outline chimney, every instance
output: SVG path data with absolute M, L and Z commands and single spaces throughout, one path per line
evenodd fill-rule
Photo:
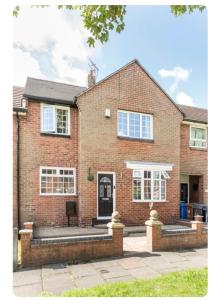
M 96 84 L 96 80 L 95 71 L 91 69 L 90 70 L 88 74 L 88 88 L 89 88 Z

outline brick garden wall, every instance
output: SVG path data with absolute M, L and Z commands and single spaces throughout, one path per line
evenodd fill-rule
M 208 242 L 208 231 L 203 228 L 203 222 L 197 221 L 192 221 L 191 225 L 191 229 L 185 229 L 173 231 L 172 232 L 168 230 L 164 232 L 162 230 L 162 222 L 156 220 L 152 220 L 152 216 L 146 223 L 147 245 L 146 250 L 152 252 L 157 251 L 161 251 L 178 249 L 197 248 L 207 246 Z
M 80 260 L 86 260 L 104 257 L 114 257 L 123 255 L 123 228 L 113 228 L 109 230 L 109 235 L 90 236 L 90 240 L 88 237 L 77 237 L 73 238 L 67 242 L 61 240 L 51 243 L 38 243 L 34 242 L 31 238 L 33 231 L 29 229 L 25 229 L 20 231 L 21 237 L 21 261 L 22 267 L 39 266 L 45 264 L 63 262 L 69 262 L 73 263 Z
M 202 175 L 202 179 L 201 177 L 199 185 L 200 189 L 199 191 L 200 197 L 200 202 L 202 202 L 207 203 L 208 199 L 208 193 L 204 191 L 208 189 L 208 153 L 207 149 L 199 149 L 191 148 L 189 147 L 190 131 L 190 126 L 186 124 L 182 124 L 181 127 L 181 144 L 180 167 L 180 173 L 182 174 L 195 175 Z
M 78 98 L 77 103 L 80 111 L 79 126 L 79 156 L 80 170 L 79 175 L 80 207 L 80 224 L 91 224 L 91 219 L 97 217 L 97 171 L 108 171 L 116 173 L 116 210 L 120 211 L 122 221 L 126 224 L 143 224 L 149 214 L 149 203 L 136 203 L 132 202 L 132 170 L 126 168 L 125 161 L 128 160 L 145 161 L 165 163 L 174 163 L 173 172 L 169 172 L 171 179 L 167 181 L 167 202 L 161 203 L 155 203 L 154 206 L 160 213 L 163 222 L 168 223 L 174 222 L 179 216 L 179 198 L 180 150 L 180 124 L 182 120 L 182 115 L 166 96 L 144 72 L 136 63 L 133 63 Z M 117 137 L 117 109 L 121 109 L 152 114 L 153 115 L 154 137 L 154 142 L 121 139 Z M 87 180 L 88 167 L 96 179 L 91 183 Z M 106 107 L 111 110 L 111 118 L 106 119 L 104 115 Z
M 21 224 L 27 221 L 34 221 L 35 225 L 63 225 L 67 224 L 67 220 L 65 210 L 65 203 L 69 200 L 77 200 L 77 196 L 40 196 L 40 191 L 39 172 L 40 166 L 63 167 L 72 167 L 76 168 L 76 177 L 78 174 L 78 112 L 76 108 L 71 108 L 71 112 L 70 137 L 60 137 L 45 135 L 41 135 L 40 130 L 40 103 L 35 101 L 28 101 L 28 110 L 27 115 L 21 118 L 20 125 L 20 158 L 21 162 L 20 175 L 21 209 Z M 77 224 L 77 219 L 75 218 L 71 218 L 72 224 Z M 14 187 L 14 191 L 16 191 L 15 186 Z

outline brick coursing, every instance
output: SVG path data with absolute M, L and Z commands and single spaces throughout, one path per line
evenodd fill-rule
M 32 100 L 28 102 L 28 111 L 26 116 L 22 116 L 20 123 L 21 131 L 21 142 L 20 151 L 21 159 L 20 180 L 21 202 L 21 224 L 27 221 L 34 221 L 35 225 L 67 225 L 67 219 L 65 215 L 65 201 L 74 199 L 78 201 L 78 217 L 71 220 L 72 224 L 83 226 L 91 225 L 92 219 L 97 217 L 97 171 L 115 172 L 116 178 L 116 208 L 120 213 L 124 224 L 144 224 L 150 211 L 149 203 L 132 203 L 132 170 L 126 168 L 125 160 L 146 161 L 164 163 L 170 163 L 174 165 L 173 170 L 169 172 L 171 179 L 167 180 L 166 202 L 160 203 L 154 203 L 154 208 L 157 209 L 164 223 L 174 223 L 179 216 L 180 173 L 190 174 L 194 172 L 204 174 L 203 192 L 207 185 L 207 173 L 206 169 L 207 151 L 198 151 L 189 149 L 188 145 L 187 126 L 181 124 L 183 118 L 180 112 L 162 91 L 146 74 L 137 64 L 134 62 L 77 98 L 77 108 L 71 107 L 71 134 L 70 138 L 40 135 L 40 103 Z M 68 167 L 76 167 L 77 196 L 39 196 L 39 170 L 39 166 Z M 153 114 L 153 142 L 121 139 L 117 137 L 117 109 Z M 14 222 L 16 222 L 16 185 L 15 162 L 14 165 Z M 106 107 L 111 110 L 111 117 L 106 119 L 104 115 Z M 87 181 L 89 167 L 94 177 L 94 181 Z M 14 141 L 14 156 L 16 150 Z M 16 132 L 14 127 L 14 140 Z
M 77 200 L 78 196 L 40 196 L 40 181 L 39 174 L 40 166 L 63 167 L 72 167 L 76 168 L 76 179 L 78 172 L 78 113 L 75 108 L 71 108 L 71 134 L 69 138 L 61 138 L 63 137 L 41 135 L 40 130 L 40 102 L 28 101 L 28 112 L 26 116 L 21 118 L 20 123 L 20 177 L 21 209 L 21 224 L 27 221 L 34 221 L 36 226 L 43 225 L 67 225 L 67 219 L 65 209 L 65 203 L 69 200 Z M 72 224 L 77 224 L 77 218 L 71 218 Z
M 22 267 L 39 266 L 46 264 L 52 263 L 65 262 L 69 262 L 73 263 L 81 260 L 85 260 L 106 257 L 115 257 L 123 255 L 123 228 L 117 228 L 110 231 L 108 240 L 97 240 L 94 236 L 92 240 L 87 241 L 86 238 L 82 239 L 81 241 L 65 243 L 61 241 L 55 243 L 47 244 L 40 244 L 33 243 L 31 238 L 33 231 L 31 230 L 20 230 L 21 238 L 21 261 Z
M 173 163 L 174 167 L 172 172 L 170 172 L 171 180 L 167 180 L 167 202 L 163 203 L 155 203 L 154 206 L 159 212 L 164 223 L 172 223 L 179 216 L 179 175 L 180 171 L 179 167 L 180 161 L 180 124 L 182 120 L 182 115 L 165 95 L 142 70 L 138 65 L 132 64 L 123 70 L 81 96 L 77 101 L 80 113 L 79 124 L 79 161 L 80 165 L 79 180 L 80 223 L 86 223 L 88 220 L 97 216 L 96 190 L 97 182 L 96 176 L 94 182 L 88 183 L 86 179 L 87 170 L 90 166 L 92 172 L 95 174 L 99 171 L 111 171 L 116 173 L 116 209 L 121 213 L 122 221 L 126 224 L 143 224 L 149 214 L 149 203 L 136 203 L 132 202 L 132 170 L 126 168 L 125 160 L 130 160 Z M 154 126 L 154 142 L 152 143 L 117 138 L 117 109 L 128 110 L 152 114 Z M 106 108 L 111 109 L 111 118 L 107 119 L 103 116 Z

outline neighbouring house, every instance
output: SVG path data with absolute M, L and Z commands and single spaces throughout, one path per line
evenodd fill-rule
M 28 78 L 25 87 L 14 87 L 13 127 L 14 187 L 13 191 L 14 223 L 20 226 L 26 221 L 33 221 L 36 226 L 49 225 L 67 225 L 66 206 L 71 207 L 74 216 L 68 218 L 71 225 L 87 226 L 110 219 L 113 210 L 118 210 L 124 224 L 143 224 L 149 216 L 150 207 L 154 207 L 159 212 L 161 220 L 167 224 L 173 224 L 179 217 L 180 200 L 190 204 L 198 203 L 207 204 L 207 109 L 177 105 L 148 73 L 137 60 L 134 60 L 97 83 L 92 69 L 88 76 L 88 88 L 32 78 Z

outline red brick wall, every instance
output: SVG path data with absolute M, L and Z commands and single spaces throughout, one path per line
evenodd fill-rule
M 67 219 L 65 215 L 65 204 L 67 200 L 77 199 L 77 196 L 40 196 L 39 170 L 40 166 L 63 167 L 72 167 L 76 168 L 76 174 L 78 174 L 78 112 L 76 108 L 71 108 L 71 138 L 40 135 L 40 102 L 28 101 L 28 111 L 26 117 L 22 117 L 20 124 L 20 158 L 21 162 L 20 175 L 21 211 L 21 224 L 27 221 L 34 221 L 35 225 L 62 225 L 67 224 Z M 71 220 L 76 223 L 76 219 Z
M 39 266 L 45 264 L 51 263 L 66 262 L 72 262 L 80 260 L 85 260 L 98 258 L 105 257 L 114 257 L 123 255 L 123 228 L 119 229 L 113 229 L 110 235 L 108 240 L 98 240 L 93 236 L 91 240 L 87 240 L 75 241 L 71 241 L 67 242 L 57 241 L 56 243 L 40 244 L 31 244 L 31 238 L 32 230 L 26 231 L 20 231 L 21 237 L 21 263 L 23 267 L 35 266 Z
M 202 201 L 207 204 L 208 199 L 208 195 L 206 191 L 204 191 L 208 189 L 208 154 L 207 149 L 200 149 L 190 148 L 189 146 L 190 130 L 190 126 L 186 124 L 182 124 L 181 127 L 181 150 L 180 169 L 180 173 L 182 174 L 195 175 L 199 175 L 203 176 L 200 179 L 199 185 L 200 189 L 199 191 L 200 197 L 200 202 Z
M 158 210 L 162 220 L 166 223 L 174 222 L 174 219 L 179 217 L 179 187 L 180 141 L 180 124 L 182 120 L 182 115 L 166 96 L 144 72 L 136 63 L 129 66 L 78 98 L 78 106 L 80 111 L 79 128 L 79 137 L 80 141 L 79 150 L 79 155 L 80 171 L 79 175 L 80 209 L 80 223 L 87 223 L 97 216 L 97 171 L 111 171 L 116 173 L 116 209 L 120 212 L 123 222 L 127 224 L 142 224 L 147 218 L 149 214 L 149 203 L 136 203 L 132 202 L 132 170 L 126 168 L 125 160 L 130 160 L 171 163 L 175 164 L 173 170 L 170 174 L 171 179 L 167 181 L 167 202 L 161 203 L 155 203 L 154 207 Z M 122 109 L 153 114 L 154 124 L 154 143 L 129 140 L 124 140 L 117 138 L 117 109 Z M 87 180 L 87 175 L 89 166 L 91 169 L 91 173 L 96 177 L 92 183 Z M 107 119 L 103 116 L 106 108 L 111 109 L 111 118 Z
M 191 224 L 194 231 L 182 232 L 164 233 L 161 230 L 161 226 L 157 224 L 149 224 L 146 226 L 147 238 L 147 247 L 146 251 L 154 252 L 155 251 L 161 251 L 177 249 L 191 248 L 195 248 L 207 246 L 208 240 L 208 231 L 203 230 L 203 222 L 195 222 Z
M 17 161 L 16 157 L 17 149 L 17 144 L 16 142 L 17 134 L 16 119 L 16 115 L 13 115 L 13 227 L 17 227 Z

